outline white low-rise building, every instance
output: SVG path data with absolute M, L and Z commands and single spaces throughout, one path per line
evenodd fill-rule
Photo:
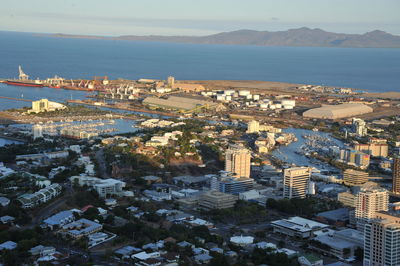
M 58 213 L 51 216 L 43 221 L 44 226 L 45 226 L 53 230 L 53 229 L 61 227 L 65 225 L 74 221 L 75 220 L 75 216 L 74 213 L 80 213 L 80 211 L 75 209 L 70 210 L 62 211 Z
M 250 236 L 244 236 L 240 235 L 242 236 L 234 236 L 230 238 L 230 242 L 236 245 L 241 246 L 246 246 L 254 243 L 254 237 Z
M 90 187 L 94 189 L 98 193 L 100 197 L 105 198 L 109 196 L 123 196 L 124 194 L 123 188 L 125 187 L 126 183 L 122 181 L 110 178 L 108 179 L 101 179 L 96 177 L 84 176 L 74 176 L 70 178 L 70 180 L 73 185 L 76 181 L 81 187 L 85 185 Z
M 299 217 L 295 216 L 297 217 L 292 217 L 288 219 L 284 219 L 271 222 L 271 224 L 275 233 L 281 233 L 290 236 L 296 236 L 302 238 L 308 238 L 312 237 L 315 231 L 319 231 L 325 228 L 327 228 L 330 226 L 315 221 Z
M 21 204 L 23 209 L 24 208 L 33 208 L 54 198 L 60 194 L 62 190 L 62 188 L 59 184 L 55 183 L 48 186 L 32 194 L 25 194 L 19 197 L 18 200 Z

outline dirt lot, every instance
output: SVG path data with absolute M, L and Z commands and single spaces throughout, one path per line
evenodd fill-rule
M 387 99 L 391 99 L 395 100 L 396 99 L 400 99 L 400 92 L 387 92 L 383 93 L 366 93 L 361 95 L 365 97 L 382 98 Z
M 374 109 L 373 113 L 369 113 L 357 116 L 358 117 L 367 120 L 373 120 L 383 118 L 385 117 L 399 115 L 400 113 L 400 108 L 398 107 L 374 107 Z
M 224 89 L 248 89 L 255 93 L 265 93 L 269 94 L 280 93 L 285 92 L 283 93 L 299 94 L 303 94 L 299 91 L 296 91 L 295 87 L 303 85 L 301 84 L 297 84 L 277 82 L 262 81 L 240 80 L 200 80 L 196 81 L 182 81 L 188 83 L 196 83 L 201 84 L 208 89 L 219 89 L 217 88 Z

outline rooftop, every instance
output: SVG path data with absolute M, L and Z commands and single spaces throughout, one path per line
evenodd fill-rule
M 328 225 L 317 222 L 296 216 L 297 217 L 292 217 L 288 219 L 287 219 L 278 220 L 271 222 L 271 224 L 288 228 L 296 231 L 305 232 L 315 229 L 320 229 L 328 227 Z
M 351 243 L 351 242 L 327 235 L 321 235 L 314 238 L 314 240 L 316 240 L 331 247 L 336 249 L 340 249 L 351 248 L 355 246 L 355 244 Z

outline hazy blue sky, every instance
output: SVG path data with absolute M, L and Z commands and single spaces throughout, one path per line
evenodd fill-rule
M 1 0 L 0 30 L 35 32 L 91 34 L 95 35 L 121 35 L 125 34 L 148 35 L 152 34 L 171 35 L 202 35 L 225 31 L 241 29 L 267 30 L 274 31 L 305 26 L 315 28 L 320 28 L 330 31 L 350 33 L 362 33 L 377 29 L 400 35 L 400 0 Z

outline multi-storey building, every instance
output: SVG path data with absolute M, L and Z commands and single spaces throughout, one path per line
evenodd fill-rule
M 31 208 L 35 207 L 52 199 L 59 195 L 62 191 L 62 187 L 58 184 L 54 183 L 45 188 L 42 189 L 32 194 L 25 194 L 19 197 L 18 200 L 21 204 L 22 208 L 26 209 L 27 208 Z
M 363 137 L 367 135 L 367 131 L 366 122 L 364 120 L 357 118 L 353 118 L 352 121 L 354 129 L 355 132 L 358 137 Z
M 311 174 L 311 168 L 305 167 L 295 167 L 293 168 L 289 168 L 284 170 L 284 184 L 283 197 L 288 199 L 295 198 L 305 198 L 307 193 L 308 185 Z
M 356 205 L 356 196 L 353 194 L 349 192 L 340 192 L 342 193 L 338 193 L 338 201 L 342 203 L 345 206 L 351 207 L 355 207 Z
M 395 266 L 400 265 L 400 221 L 399 217 L 385 215 L 385 217 L 379 218 L 379 217 L 370 221 L 365 225 L 364 234 L 364 255 L 363 266 Z
M 225 171 L 232 172 L 234 177 L 242 177 L 249 178 L 250 176 L 250 168 L 251 154 L 249 150 L 247 149 L 242 145 L 241 145 L 235 144 L 237 145 L 231 145 L 226 152 L 225 157 Z
M 363 231 L 365 223 L 369 220 L 375 218 L 377 212 L 382 211 L 387 211 L 389 203 L 389 193 L 386 189 L 380 188 L 362 188 L 358 194 L 357 193 L 356 200 L 355 217 L 357 221 L 357 226 L 358 230 Z
M 247 126 L 247 130 L 246 133 L 259 133 L 260 129 L 260 125 L 258 121 L 252 120 L 253 121 L 248 122 Z
M 360 151 L 364 153 L 368 154 L 372 156 L 379 157 L 387 157 L 388 155 L 388 144 L 386 143 L 377 143 L 371 142 L 367 144 L 359 144 L 359 143 L 354 145 L 354 149 L 357 151 Z
M 219 191 L 222 192 L 232 194 L 237 194 L 251 190 L 254 186 L 254 180 L 249 178 L 227 178 L 225 179 L 221 179 L 219 182 Z
M 350 165 L 353 165 L 360 168 L 364 169 L 368 167 L 370 162 L 370 155 L 362 152 L 350 149 L 342 149 L 344 150 L 340 150 L 340 160 Z
M 351 169 L 348 169 L 344 171 L 343 176 L 344 184 L 350 186 L 358 186 L 363 184 L 367 182 L 369 178 L 369 174 L 367 172 L 359 171 Z
M 217 209 L 232 208 L 235 204 L 238 199 L 238 197 L 237 196 L 217 191 L 208 191 L 201 195 L 200 199 L 199 200 L 199 205 L 201 208 L 208 209 Z
M 101 179 L 96 177 L 82 176 L 74 176 L 70 178 L 71 183 L 73 183 L 77 182 L 79 186 L 83 186 L 86 185 L 93 188 L 98 193 L 100 197 L 105 198 L 108 196 L 123 196 L 124 193 L 123 188 L 125 187 L 126 183 L 122 181 L 110 178 L 108 179 Z
M 400 194 L 400 156 L 396 156 L 393 158 L 392 171 L 393 176 L 392 183 L 392 192 L 396 194 Z

